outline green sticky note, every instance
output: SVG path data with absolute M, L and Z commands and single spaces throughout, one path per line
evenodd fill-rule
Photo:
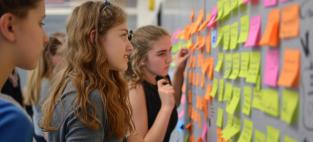
M 248 86 L 245 86 L 244 89 L 244 99 L 243 110 L 242 110 L 245 115 L 249 116 L 251 111 L 251 100 L 252 88 Z
M 223 28 L 219 27 L 217 33 L 218 31 L 217 36 L 217 40 L 215 46 L 214 44 L 214 48 L 215 48 L 220 45 L 223 38 Z
M 262 132 L 256 129 L 255 128 L 254 137 L 254 142 L 265 142 L 266 138 L 265 140 L 265 134 Z
M 224 16 L 224 6 L 223 2 L 224 4 L 223 0 L 218 0 L 217 5 L 218 9 L 217 7 L 218 11 L 218 13 L 217 20 L 221 20 Z
M 231 36 L 230 43 L 230 49 L 232 50 L 236 49 L 237 45 L 238 41 L 237 43 L 238 39 L 238 22 L 235 22 L 231 25 L 231 29 L 230 36 L 231 34 L 230 38 Z
M 231 76 L 230 74 L 229 79 L 237 79 L 238 76 L 240 71 L 240 54 L 238 53 L 233 53 L 233 54 L 232 58 L 233 56 L 232 63 L 233 61 L 232 66 L 232 67 Z
M 263 111 L 263 101 L 261 91 L 258 91 L 254 90 L 253 100 L 252 105 L 253 107 L 262 111 Z
M 218 56 L 218 61 L 216 66 L 215 69 L 216 72 L 220 72 L 221 69 L 223 65 L 224 55 L 223 53 L 219 53 Z
M 216 121 L 217 119 L 216 123 L 217 127 L 222 128 L 223 124 L 223 112 L 224 112 L 222 108 L 218 108 L 217 118 Z
M 279 113 L 279 101 L 278 92 L 276 90 L 270 89 L 264 89 L 261 91 L 262 99 L 263 109 L 266 113 L 275 117 L 278 117 Z
M 224 4 L 223 2 L 224 6 L 224 12 L 225 12 L 223 16 L 225 17 L 229 15 L 231 11 L 231 4 L 229 0 L 224 0 Z
M 226 112 L 228 112 L 228 113 L 233 115 L 236 109 L 237 108 L 240 101 L 240 88 L 236 87 L 233 87 L 233 96 L 231 102 L 227 105 Z
M 218 101 L 221 102 L 223 101 L 224 89 L 224 81 L 222 78 L 219 82 L 219 94 Z
M 230 1 L 231 3 L 231 11 L 234 11 L 237 7 L 238 9 L 238 0 L 232 0 Z
M 232 83 L 228 83 L 230 82 L 226 83 L 225 88 L 224 101 L 230 101 L 232 96 L 233 87 Z
M 292 121 L 294 117 L 294 115 L 298 105 L 299 96 L 297 92 L 288 90 L 283 90 L 282 104 L 281 119 L 282 120 L 289 124 L 291 124 Z
M 267 141 L 265 142 L 279 142 L 280 132 L 279 130 L 271 126 L 267 126 Z
M 260 52 L 259 51 L 255 51 L 250 53 L 250 61 L 248 73 L 248 77 L 246 81 L 249 83 L 251 83 L 256 84 L 260 70 L 261 58 Z
M 296 142 L 296 140 L 287 135 L 284 137 L 284 142 Z
M 248 120 L 249 119 L 244 119 L 244 126 L 240 136 L 238 140 L 238 142 L 251 142 L 252 139 L 253 125 L 252 121 Z
M 216 96 L 218 88 L 218 81 L 219 80 L 215 79 L 213 81 L 213 88 L 210 94 L 210 96 L 212 96 L 214 98 Z
M 241 55 L 240 71 L 239 76 L 243 78 L 247 77 L 248 73 L 249 62 L 250 58 L 250 53 L 248 52 L 242 52 Z
M 224 74 L 223 78 L 226 79 L 229 77 L 232 71 L 232 54 L 228 53 L 223 56 L 225 57 L 224 64 Z
M 223 46 L 224 48 L 222 49 L 227 50 L 229 49 L 230 41 L 230 25 L 225 25 L 223 28 Z
M 233 123 L 232 125 L 227 125 L 225 129 L 222 131 L 222 135 L 225 140 L 228 140 L 235 136 L 240 130 L 241 125 L 240 123 L 240 119 L 238 118 L 234 118 Z
M 238 40 L 238 43 L 242 43 L 246 42 L 248 36 L 249 30 L 249 20 L 250 22 L 249 17 L 247 14 L 246 16 L 242 16 L 240 19 L 240 32 Z

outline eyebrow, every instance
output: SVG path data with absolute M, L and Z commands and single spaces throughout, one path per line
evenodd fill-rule
M 128 33 L 128 29 L 121 29 L 119 30 L 127 33 Z

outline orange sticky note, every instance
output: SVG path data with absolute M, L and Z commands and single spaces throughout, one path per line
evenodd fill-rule
M 192 91 L 190 89 L 188 92 L 188 104 L 191 104 L 192 102 Z
M 205 45 L 205 38 L 203 36 L 199 35 L 198 34 L 197 40 L 198 44 L 197 48 L 198 48 L 202 49 Z
M 210 94 L 212 90 L 212 85 L 210 84 L 209 83 L 206 87 L 206 91 L 204 99 L 206 100 L 210 100 L 211 97 Z
M 210 80 L 213 80 L 213 75 L 214 71 L 213 67 L 214 69 L 214 58 L 212 57 L 210 57 L 208 61 L 210 65 L 207 70 L 207 73 Z
M 205 29 L 207 26 L 207 25 L 209 22 L 211 18 L 211 14 L 209 13 L 207 13 L 206 19 L 200 26 L 198 32 Z
M 191 14 L 189 18 L 190 18 L 190 21 L 193 21 L 195 14 L 194 9 L 192 9 Z
M 273 9 L 268 15 L 268 21 L 265 32 L 259 44 L 263 46 L 266 45 L 273 47 L 277 47 L 279 42 L 279 37 L 278 33 L 279 27 L 279 9 Z
M 192 133 L 189 138 L 189 142 L 194 142 L 194 135 Z
M 202 138 L 200 136 L 197 141 L 198 142 L 202 142 Z
M 301 59 L 300 50 L 296 48 L 286 48 L 284 54 L 284 59 L 283 66 L 279 79 L 278 83 L 280 86 L 289 87 L 298 87 L 299 83 L 300 69 Z
M 211 49 L 211 34 L 210 33 L 212 32 L 208 32 L 208 33 L 205 40 L 206 50 L 207 53 L 210 53 Z
M 299 35 L 300 25 L 300 16 L 299 18 L 300 6 L 297 4 L 294 4 L 287 6 L 283 8 L 282 9 L 281 25 L 280 34 L 280 38 L 284 39 L 287 38 L 297 37 Z

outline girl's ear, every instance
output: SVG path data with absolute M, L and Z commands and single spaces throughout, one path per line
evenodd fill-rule
M 15 40 L 15 27 L 14 23 L 15 23 L 14 21 L 16 17 L 12 14 L 10 13 L 7 13 L 3 14 L 0 18 L 0 33 L 3 37 L 4 38 L 9 41 L 12 42 L 16 41 Z
M 94 29 L 90 31 L 89 36 L 89 40 L 91 44 L 95 44 L 95 39 L 96 41 L 95 37 L 96 35 L 96 31 Z

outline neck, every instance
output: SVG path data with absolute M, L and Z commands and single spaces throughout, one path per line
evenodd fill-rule
M 13 58 L 9 52 L 9 48 L 7 48 L 8 46 L 2 44 L 1 46 L 0 44 L 0 89 L 1 89 L 11 73 L 14 68 L 14 65 L 12 61 L 13 61 Z
M 152 73 L 146 69 L 143 69 L 144 78 L 143 79 L 149 83 L 155 85 L 157 84 L 156 79 L 155 81 L 156 75 Z

